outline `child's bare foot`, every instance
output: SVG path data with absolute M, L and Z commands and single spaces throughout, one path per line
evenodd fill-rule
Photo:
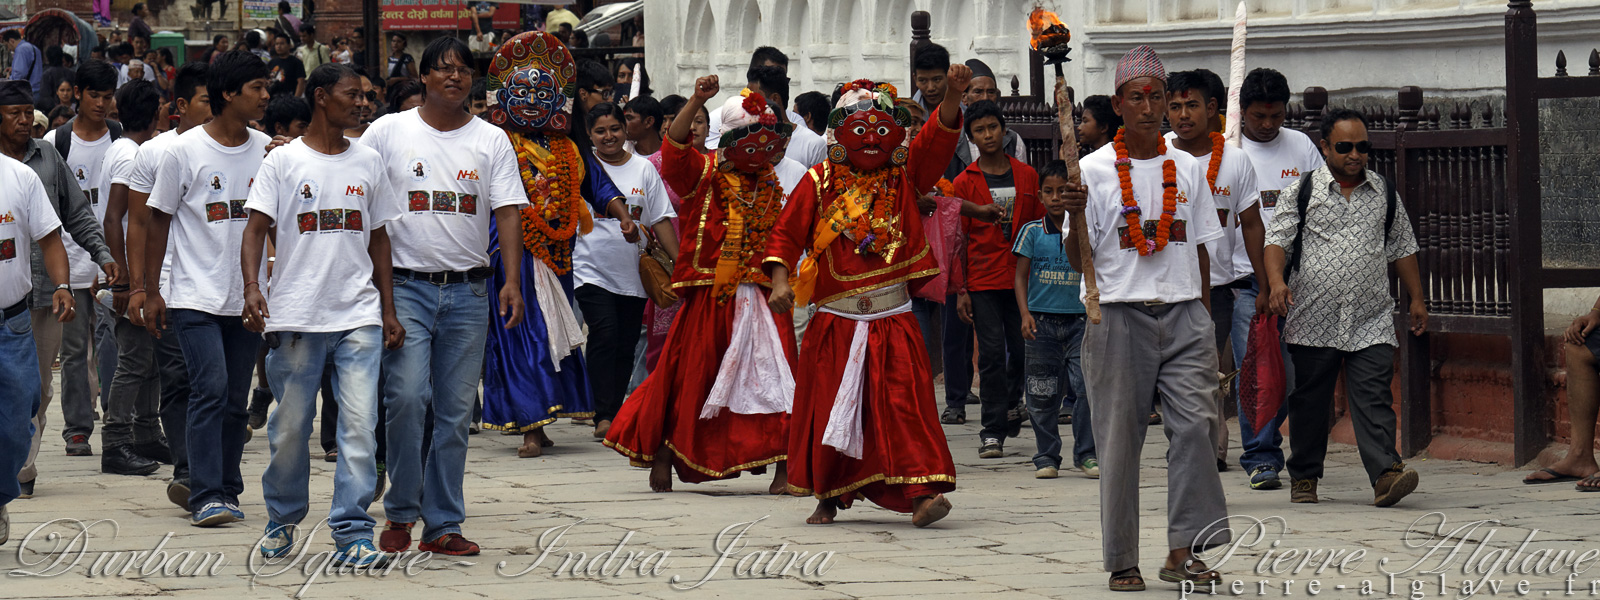
M 917 527 L 925 527 L 947 516 L 953 505 L 941 494 L 933 496 L 924 496 L 914 500 L 913 525 Z
M 769 495 L 780 495 L 785 494 L 788 490 L 786 467 L 786 462 L 779 462 L 776 467 L 774 480 L 769 487 Z
M 807 524 L 832 524 L 837 515 L 838 505 L 834 499 L 824 499 L 819 501 L 818 505 L 815 511 L 807 520 Z
M 649 478 L 650 488 L 655 492 L 672 492 L 672 451 L 664 446 L 659 448 L 655 456 Z

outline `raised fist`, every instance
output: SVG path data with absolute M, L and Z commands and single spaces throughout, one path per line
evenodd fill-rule
M 948 93 L 963 94 L 967 89 L 972 78 L 972 70 L 964 64 L 958 63 L 954 63 L 950 65 L 947 74 L 947 79 Z
M 694 96 L 703 101 L 707 101 L 714 97 L 719 93 L 720 89 L 719 79 L 717 75 L 710 75 L 698 78 L 695 85 Z

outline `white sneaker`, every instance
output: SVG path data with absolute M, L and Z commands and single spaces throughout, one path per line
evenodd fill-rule
M 1037 469 L 1035 477 L 1038 479 L 1053 479 L 1059 477 L 1059 470 L 1055 467 L 1042 467 Z

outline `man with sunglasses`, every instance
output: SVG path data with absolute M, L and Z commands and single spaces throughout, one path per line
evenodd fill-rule
M 1391 386 L 1397 338 L 1392 315 L 1395 302 L 1389 291 L 1388 266 L 1392 262 L 1409 295 L 1410 334 L 1422 335 L 1428 320 L 1415 252 L 1419 249 L 1404 207 L 1387 179 L 1367 169 L 1371 149 L 1365 119 L 1357 112 L 1338 108 L 1322 118 L 1320 145 L 1327 163 L 1284 189 L 1285 206 L 1268 228 L 1264 253 L 1270 285 L 1270 311 L 1287 317 L 1283 334 L 1297 374 L 1288 400 L 1291 453 L 1286 464 L 1292 480 L 1291 502 L 1317 503 L 1317 482 L 1323 475 L 1335 383 L 1342 367 L 1358 448 L 1379 507 L 1392 506 L 1418 486 L 1418 473 L 1405 467 L 1396 451 L 1396 423 Z M 1305 202 L 1299 202 L 1302 186 L 1312 186 Z

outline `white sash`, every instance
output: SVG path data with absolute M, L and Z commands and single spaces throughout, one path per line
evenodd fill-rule
M 733 331 L 727 353 L 723 357 L 715 382 L 700 414 L 699 419 L 712 419 L 725 407 L 737 414 L 767 414 L 792 411 L 795 382 L 788 366 L 783 344 L 764 296 L 754 284 L 745 283 L 738 286 L 734 300 Z
M 869 315 L 855 315 L 842 313 L 823 307 L 820 311 L 856 321 L 846 366 L 822 440 L 823 444 L 833 447 L 853 459 L 862 459 L 864 438 L 861 416 L 861 405 L 864 367 L 870 322 L 891 316 L 912 311 L 909 301 L 898 307 Z
M 583 344 L 584 336 L 556 275 L 541 259 L 533 258 L 535 274 L 535 293 L 546 326 L 549 358 L 556 371 L 561 371 L 560 362 Z

